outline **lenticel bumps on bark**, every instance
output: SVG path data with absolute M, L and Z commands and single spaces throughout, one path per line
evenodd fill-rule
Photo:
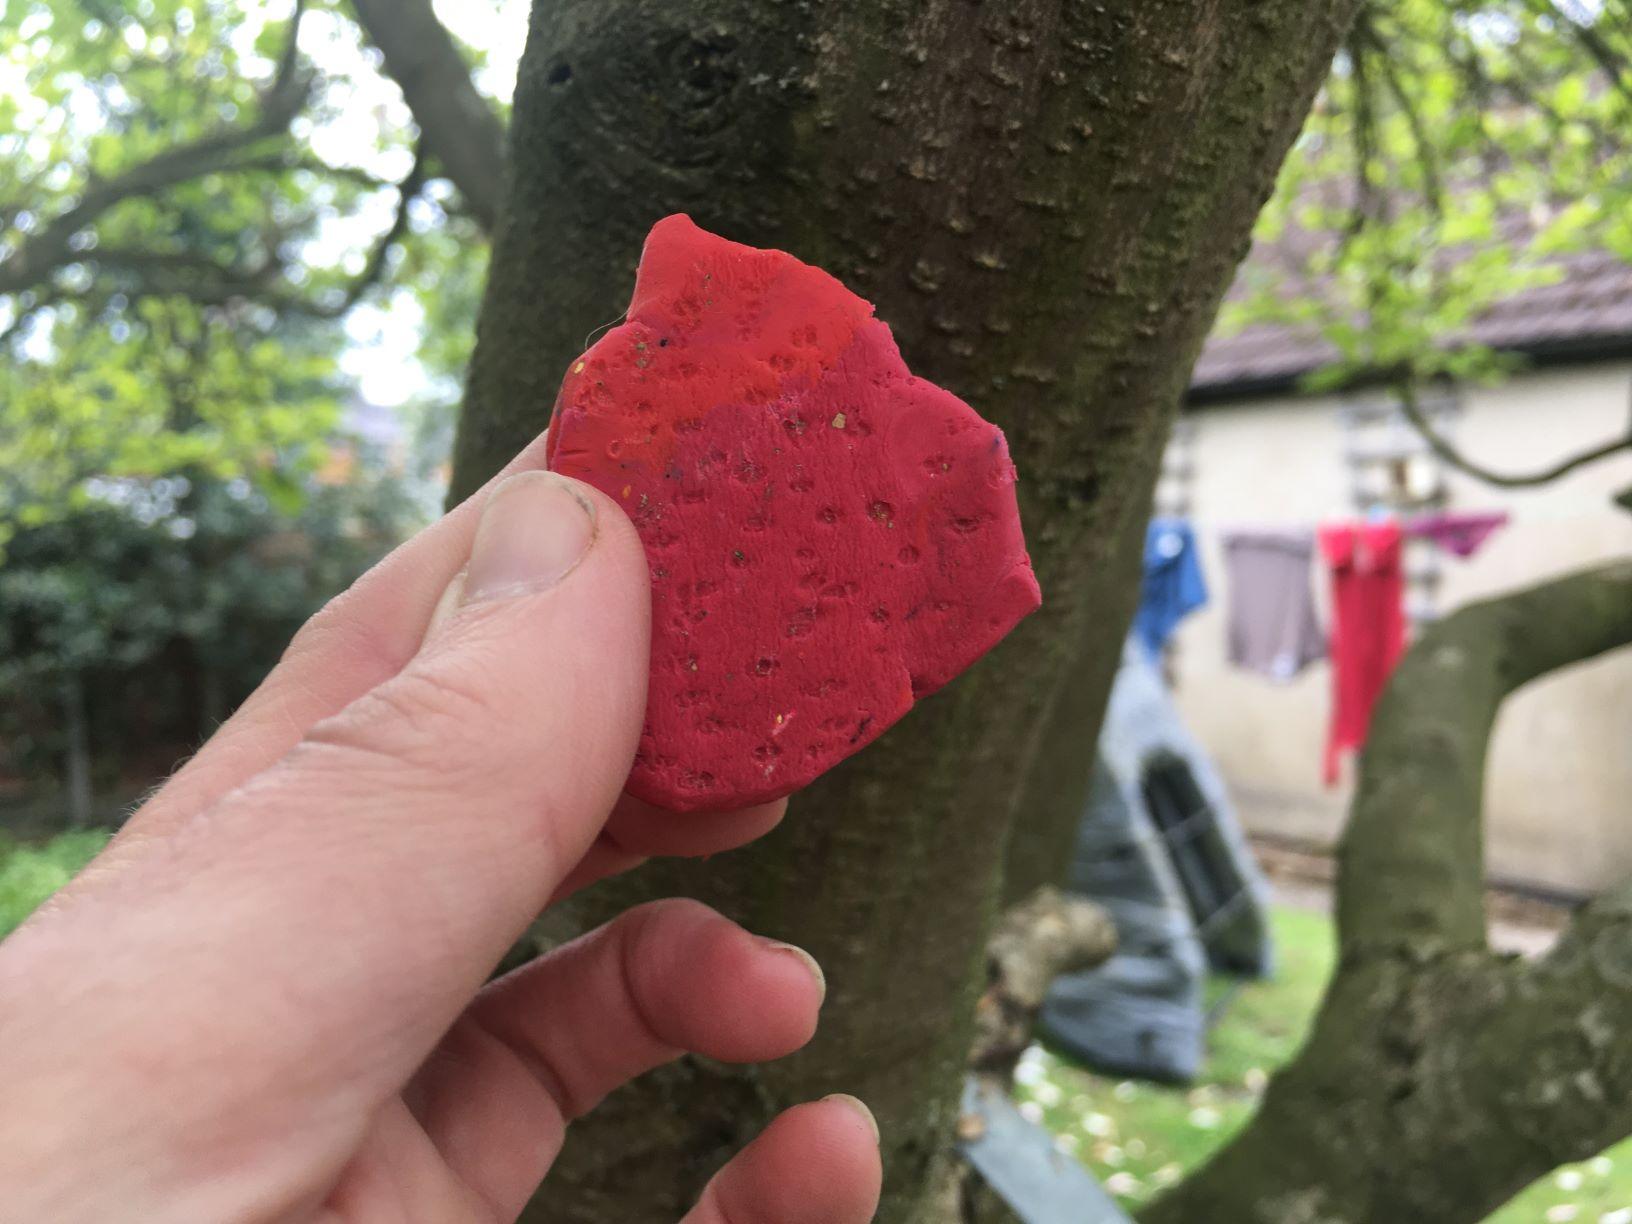
M 548 443 L 549 467 L 593 485 L 622 504 L 638 529 L 652 569 L 653 639 L 647 716 L 628 790 L 670 810 L 730 809 L 787 795 L 875 739 L 914 704 L 968 667 L 1041 602 L 1016 513 L 1013 466 L 1002 433 L 949 392 L 909 374 L 886 325 L 834 278 L 780 251 L 756 249 L 718 238 L 677 214 L 656 223 L 647 240 L 628 317 L 569 367 L 555 407 Z

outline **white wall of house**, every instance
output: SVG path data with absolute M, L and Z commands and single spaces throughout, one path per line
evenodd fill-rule
M 1337 790 L 1321 787 L 1320 766 L 1330 704 L 1330 671 L 1321 662 L 1284 687 L 1230 667 L 1225 659 L 1225 584 L 1220 531 L 1237 524 L 1311 524 L 1352 513 L 1338 401 L 1302 395 L 1196 408 L 1192 507 L 1214 602 L 1185 623 L 1176 637 L 1175 675 L 1180 709 L 1223 769 L 1250 830 L 1330 843 L 1342 828 L 1353 772 Z M 1569 891 L 1591 891 L 1632 875 L 1632 651 L 1623 651 L 1544 679 L 1513 697 L 1503 710 L 1492 746 L 1487 779 L 1487 867 L 1498 877 Z M 1446 559 L 1438 604 L 1443 609 L 1609 559 L 1632 558 L 1632 515 L 1610 505 L 1610 494 L 1632 485 L 1632 454 L 1624 454 L 1537 490 L 1500 491 L 1455 473 L 1450 478 L 1452 509 L 1506 509 L 1514 520 L 1470 560 Z M 1456 436 L 1469 457 L 1497 469 L 1528 470 L 1627 430 L 1632 392 L 1632 361 L 1526 372 L 1495 388 L 1465 390 Z M 1314 575 L 1323 612 L 1330 605 L 1323 566 Z

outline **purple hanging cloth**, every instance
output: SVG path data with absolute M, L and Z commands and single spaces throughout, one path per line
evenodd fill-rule
M 1412 537 L 1429 539 L 1441 549 L 1462 558 L 1469 558 L 1480 549 L 1492 534 L 1508 523 L 1509 517 L 1506 512 L 1469 513 L 1448 511 L 1424 515 L 1411 520 L 1407 525 L 1407 534 Z

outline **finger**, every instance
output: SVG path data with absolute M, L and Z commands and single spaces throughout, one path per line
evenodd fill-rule
M 642 906 L 491 985 L 450 1033 L 416 1080 L 409 1097 L 428 1134 L 460 1179 L 504 1213 L 520 1211 L 555 1156 L 566 1121 L 579 1116 L 624 1082 L 687 1051 L 725 1062 L 752 1062 L 781 1057 L 805 1045 L 813 1034 L 825 987 L 814 961 L 797 948 L 754 937 L 703 904 L 672 899 Z
M 426 628 L 449 583 L 467 562 L 480 513 L 493 489 L 510 474 L 544 468 L 546 436 L 541 434 L 492 480 L 436 522 L 395 549 L 305 624 L 274 669 L 190 761 L 180 768 L 125 826 L 119 837 L 129 840 L 160 836 L 286 754 L 314 723 L 334 714 L 402 669 L 419 650 Z
M 131 1168 L 200 1170 L 210 1145 L 175 1142 L 178 1134 L 257 1146 L 273 1133 L 297 1135 L 279 1158 L 355 1137 L 354 1126 L 408 1079 L 596 835 L 627 777 L 644 715 L 649 609 L 646 559 L 629 521 L 610 500 L 562 478 L 530 472 L 502 485 L 486 505 L 467 571 L 466 602 L 401 672 L 313 729 L 279 762 L 147 851 L 113 847 L 100 877 L 74 901 L 8 938 L 0 964 L 0 1000 L 64 982 L 62 994 L 29 1013 L 74 1023 L 89 1056 L 61 1072 L 82 1112 L 134 1157 Z M 46 969 L 116 934 L 119 955 L 100 959 L 76 979 Z M 54 1039 L 42 1020 L 35 1031 L 7 1026 L 8 1053 L 25 1061 L 35 1043 L 43 1060 Z M 143 1121 L 110 1102 L 158 1099 Z M 154 993 L 151 976 L 162 968 L 170 988 Z
M 867 1224 L 877 1210 L 882 1178 L 877 1126 L 866 1106 L 854 1098 L 837 1096 L 792 1108 L 781 1115 L 711 1180 L 696 1206 L 680 1224 Z
M 687 813 L 681 817 L 624 793 L 595 842 L 558 887 L 549 904 L 554 905 L 593 883 L 634 868 L 654 856 L 700 857 L 731 850 L 752 842 L 774 828 L 787 812 L 786 798 L 729 812 Z
M 685 813 L 682 817 L 626 794 L 620 798 L 604 829 L 610 842 L 629 853 L 645 857 L 668 856 L 691 857 L 723 852 L 750 843 L 774 828 L 786 813 L 786 798 L 729 812 Z

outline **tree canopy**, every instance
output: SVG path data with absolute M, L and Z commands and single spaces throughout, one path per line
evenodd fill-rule
M 0 5 L 0 231 L 0 344 L 5 354 L 0 442 L 7 520 L 35 522 L 72 507 L 92 477 L 155 477 L 199 465 L 222 477 L 245 475 L 287 501 L 292 467 L 310 461 L 337 423 L 337 401 L 347 392 L 335 362 L 348 340 L 341 321 L 359 302 L 420 298 L 428 319 L 425 359 L 432 375 L 456 372 L 468 347 L 483 228 L 492 222 L 492 190 L 470 202 L 445 173 L 397 88 L 372 67 L 380 58 L 348 6 L 298 2 L 283 13 L 239 0 L 105 0 L 88 4 L 12 0 Z M 480 57 L 461 51 L 438 25 L 443 50 L 458 59 L 468 97 Z M 485 110 L 467 125 L 500 131 L 498 114 Z
M 1490 378 L 1512 367 L 1510 361 L 1466 339 L 1467 324 L 1483 310 L 1529 286 L 1561 278 L 1560 256 L 1591 249 L 1632 261 L 1632 26 L 1623 0 L 1374 0 L 1361 11 L 1257 228 L 1257 241 L 1274 248 L 1276 259 L 1251 263 L 1248 290 L 1224 310 L 1223 327 L 1281 321 L 1320 331 L 1342 358 L 1316 375 L 1316 386 L 1337 386 L 1377 371 L 1427 378 Z

